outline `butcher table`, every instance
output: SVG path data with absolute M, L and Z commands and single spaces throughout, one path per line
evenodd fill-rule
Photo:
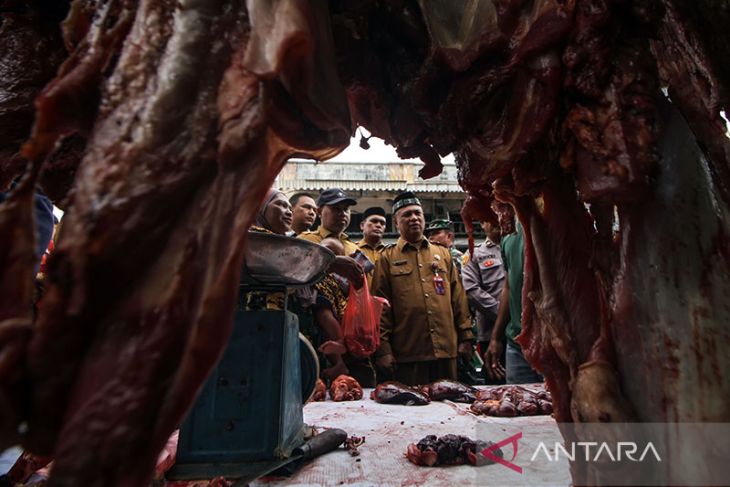
M 567 466 L 549 465 L 542 470 L 530 461 L 528 450 L 535 451 L 534 445 L 541 441 L 550 445 L 563 441 L 554 420 L 551 416 L 500 418 L 473 415 L 468 411 L 469 405 L 449 402 L 433 402 L 425 406 L 384 405 L 369 399 L 371 389 L 365 389 L 363 400 L 348 402 L 313 402 L 304 406 L 304 421 L 318 429 L 343 428 L 349 435 L 364 436 L 366 441 L 358 448 L 360 456 L 352 456 L 342 447 L 304 465 L 290 477 L 263 477 L 251 485 L 425 485 L 442 486 L 495 485 L 570 485 L 570 475 Z M 407 446 L 430 434 L 440 436 L 451 433 L 497 442 L 519 435 L 517 456 L 513 458 L 513 444 L 506 444 L 502 449 L 511 466 L 496 464 L 479 467 L 468 466 L 422 467 L 410 463 L 405 456 Z M 529 463 L 531 471 L 520 473 L 516 470 Z

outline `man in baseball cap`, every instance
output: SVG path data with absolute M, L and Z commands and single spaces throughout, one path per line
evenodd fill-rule
M 358 260 L 359 256 L 364 256 L 344 232 L 350 222 L 350 207 L 356 204 L 356 200 L 350 197 L 342 190 L 338 188 L 331 188 L 321 192 L 317 200 L 318 212 L 321 222 L 318 228 L 313 231 L 305 232 L 298 237 L 319 244 L 326 240 L 335 239 L 342 243 L 345 255 L 337 255 L 335 263 L 341 259 L 344 266 L 346 260 L 357 267 L 361 281 L 364 271 L 362 263 Z M 318 294 L 315 302 L 312 306 L 315 320 L 323 331 L 328 322 L 336 327 L 342 325 L 341 321 L 347 301 L 347 292 L 343 291 L 335 279 L 333 288 L 328 284 L 331 280 L 327 279 L 317 285 Z M 338 354 L 331 353 L 332 365 L 330 372 L 339 370 L 352 376 L 364 387 L 375 387 L 375 373 L 369 358 L 358 358 L 347 353 L 342 356 L 342 363 L 332 358 Z M 330 271 L 336 274 L 344 275 L 338 270 L 330 267 Z M 335 338 L 330 337 L 330 341 L 325 343 L 331 345 L 336 343 Z M 334 308 L 337 312 L 333 313 Z
M 325 190 L 321 192 L 317 200 L 317 206 L 321 207 L 325 205 L 334 205 L 342 202 L 346 202 L 348 206 L 353 206 L 357 204 L 357 201 L 346 194 L 341 189 L 337 188 L 331 188 Z
M 338 188 L 332 188 L 322 191 L 317 200 L 317 212 L 320 218 L 321 223 L 317 229 L 300 234 L 299 238 L 317 243 L 321 243 L 325 238 L 332 237 L 341 241 L 345 247 L 345 255 L 350 255 L 357 250 L 357 245 L 349 239 L 346 233 L 344 233 L 350 222 L 350 207 L 355 205 L 357 201 L 349 196 L 342 190 Z

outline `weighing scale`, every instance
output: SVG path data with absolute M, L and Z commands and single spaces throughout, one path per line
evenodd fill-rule
M 332 449 L 342 442 L 344 432 L 332 433 L 310 444 L 304 442 L 303 403 L 312 395 L 319 372 L 319 363 L 313 347 L 299 332 L 298 316 L 287 309 L 290 289 L 310 285 L 322 279 L 335 257 L 331 251 L 319 245 L 299 239 L 277 235 L 251 232 L 248 237 L 245 259 L 231 339 L 219 363 L 204 386 L 196 403 L 180 429 L 176 465 L 166 474 L 169 479 L 206 479 L 222 476 L 246 482 L 270 472 L 300 457 L 312 456 L 330 449 L 325 443 L 340 440 Z M 252 309 L 246 302 L 251 293 L 283 293 L 283 309 Z

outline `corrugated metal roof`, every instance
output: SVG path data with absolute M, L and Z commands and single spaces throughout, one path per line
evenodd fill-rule
M 294 180 L 280 181 L 280 186 L 284 189 L 320 190 L 335 186 L 345 190 L 360 190 L 383 191 L 401 191 L 405 190 L 407 183 L 403 181 L 361 180 L 321 179 L 292 179 Z
M 408 190 L 416 192 L 430 192 L 455 193 L 463 191 L 457 182 L 444 181 L 432 182 L 423 182 L 407 183 L 406 181 L 368 180 L 312 179 L 279 180 L 280 189 L 285 190 L 293 189 L 306 191 L 321 190 L 331 187 L 338 187 L 344 190 L 355 191 L 404 191 Z
M 312 164 L 316 165 L 323 164 L 328 164 L 332 165 L 336 164 L 351 165 L 369 165 L 398 164 L 423 167 L 424 163 L 420 160 L 405 160 L 395 157 L 388 160 L 348 160 L 332 159 L 325 161 L 321 161 L 312 159 L 296 158 L 292 158 L 288 160 L 289 163 L 306 164 Z M 442 158 L 441 163 L 445 166 L 455 166 L 455 162 L 451 159 Z
M 441 181 L 433 183 L 425 182 L 417 182 L 407 185 L 407 189 L 414 192 L 433 192 L 452 193 L 463 192 L 463 190 L 456 181 L 450 182 Z

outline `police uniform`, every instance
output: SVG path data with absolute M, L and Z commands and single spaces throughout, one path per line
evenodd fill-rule
M 505 275 L 500 246 L 488 239 L 475 248 L 472 257 L 464 266 L 462 270 L 462 281 L 470 303 L 476 311 L 477 336 L 478 342 L 486 342 L 490 340 L 492 331 L 497 314 Z
M 382 251 L 375 267 L 372 285 L 373 294 L 384 297 L 389 300 L 391 306 L 383 311 L 381 319 L 381 345 L 374 356 L 379 357 L 392 354 L 396 361 L 395 379 L 408 384 L 423 384 L 439 378 L 457 379 L 457 349 L 459 343 L 473 339 L 466 296 L 448 248 L 432 244 L 424 237 L 416 246 L 400 237 L 396 244 L 388 246 Z M 440 286 L 434 277 L 442 278 Z

